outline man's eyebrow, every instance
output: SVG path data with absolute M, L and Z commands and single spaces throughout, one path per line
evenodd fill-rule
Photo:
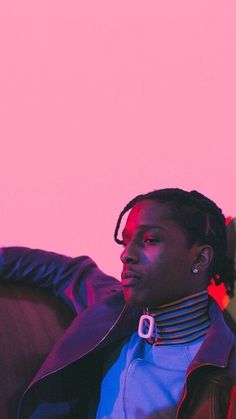
M 139 225 L 139 229 L 141 230 L 154 229 L 158 229 L 165 230 L 165 227 L 161 225 L 155 224 L 142 224 L 144 225 Z
M 138 231 L 143 232 L 141 231 L 146 231 L 151 229 L 166 230 L 166 228 L 160 225 L 156 224 L 143 224 L 138 226 Z M 129 234 L 128 230 L 124 229 L 122 233 L 122 237 L 129 236 Z

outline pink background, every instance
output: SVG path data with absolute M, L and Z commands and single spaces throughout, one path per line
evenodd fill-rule
M 0 184 L 1 244 L 6 245 L 23 245 L 43 248 L 71 255 L 88 254 L 94 258 L 102 269 L 111 274 L 120 275 L 119 248 L 113 241 L 113 230 L 116 218 L 125 203 L 136 194 L 163 187 L 180 187 L 188 190 L 196 188 L 217 201 L 227 215 L 236 215 L 235 178 L 236 87 L 236 4 L 235 0 L 161 1 L 120 0 L 114 1 L 9 0 L 0 2 L 0 136 L 1 145 Z

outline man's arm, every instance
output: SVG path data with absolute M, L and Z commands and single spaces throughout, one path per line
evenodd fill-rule
M 50 252 L 22 247 L 7 247 L 1 249 L 0 258 L 0 280 L 3 282 L 15 282 L 21 284 L 47 288 L 55 295 L 63 299 L 66 304 L 75 312 L 79 312 L 85 309 L 89 306 L 99 301 L 111 293 L 120 289 L 120 283 L 114 278 L 104 274 L 97 266 L 93 260 L 86 256 L 82 256 L 74 258 L 65 256 Z

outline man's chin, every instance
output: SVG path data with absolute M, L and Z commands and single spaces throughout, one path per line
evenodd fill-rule
M 143 309 L 153 307 L 158 307 L 170 302 L 174 300 L 167 301 L 167 299 L 161 298 L 157 299 L 153 301 L 147 298 L 146 297 L 145 295 L 141 295 L 141 293 L 136 292 L 133 288 L 123 287 L 123 293 L 125 301 L 128 305 L 134 308 L 141 309 Z
M 131 307 L 141 309 L 145 308 L 147 306 L 136 294 L 129 289 L 125 288 L 126 289 L 123 289 L 124 298 L 126 303 Z

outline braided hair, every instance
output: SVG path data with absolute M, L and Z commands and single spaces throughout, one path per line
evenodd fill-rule
M 221 209 L 211 200 L 202 194 L 194 190 L 189 192 L 176 188 L 167 188 L 165 189 L 155 190 L 145 194 L 137 196 L 133 199 L 124 207 L 119 216 L 116 225 L 114 235 L 115 241 L 119 244 L 124 243 L 118 237 L 119 230 L 122 219 L 125 213 L 132 208 L 137 203 L 144 200 L 154 200 L 161 204 L 166 204 L 170 211 L 172 220 L 178 224 L 182 228 L 186 235 L 187 241 L 190 247 L 195 243 L 210 245 L 213 249 L 213 259 L 208 269 L 209 279 L 212 278 L 218 286 L 222 281 L 225 285 L 228 295 L 232 297 L 234 294 L 234 280 L 236 280 L 233 260 L 227 257 L 227 243 L 225 219 Z

